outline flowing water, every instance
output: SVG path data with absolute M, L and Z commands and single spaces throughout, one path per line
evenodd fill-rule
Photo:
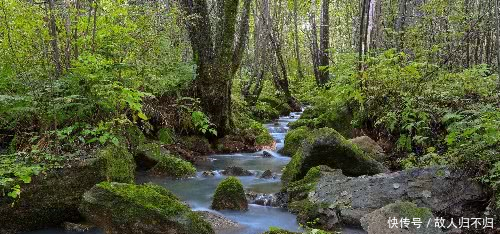
M 268 151 L 274 157 L 263 157 L 263 152 L 215 155 L 209 156 L 209 160 L 196 164 L 198 171 L 196 178 L 177 180 L 172 180 L 163 178 L 146 176 L 139 176 L 137 182 L 140 183 L 150 182 L 164 186 L 189 204 L 193 210 L 210 210 L 211 199 L 219 182 L 226 178 L 220 172 L 229 166 L 237 166 L 250 171 L 258 176 L 242 176 L 238 177 L 241 181 L 246 191 L 250 191 L 258 193 L 274 193 L 280 191 L 281 187 L 280 177 L 283 167 L 290 161 L 290 157 L 285 157 L 280 155 L 274 151 Z M 223 234 L 256 234 L 269 230 L 270 227 L 277 227 L 293 231 L 301 231 L 294 215 L 290 213 L 285 209 L 256 205 L 250 205 L 249 210 L 244 212 L 236 211 L 211 211 L 221 214 L 230 219 L 243 225 L 243 229 L 231 230 Z M 282 117 L 273 123 L 267 124 L 266 125 L 277 144 L 277 150 L 283 147 L 284 138 L 288 129 L 287 124 L 297 119 L 301 113 L 296 112 L 286 117 Z M 278 176 L 276 178 L 266 179 L 259 178 L 259 175 L 266 170 L 270 170 Z M 215 171 L 215 176 L 207 177 L 202 176 L 202 171 Z
M 193 210 L 209 210 L 213 212 L 221 214 L 228 218 L 241 224 L 243 229 L 229 230 L 217 234 L 255 234 L 265 232 L 271 227 L 277 227 L 291 231 L 300 231 L 301 229 L 296 221 L 296 217 L 285 209 L 266 206 L 254 205 L 249 205 L 249 210 L 244 212 L 236 211 L 216 211 L 210 210 L 211 199 L 219 182 L 223 180 L 226 176 L 221 175 L 220 172 L 229 166 L 238 166 L 251 171 L 258 175 L 266 170 L 270 170 L 277 175 L 276 178 L 268 179 L 263 179 L 258 176 L 242 176 L 238 177 L 241 181 L 246 191 L 250 191 L 258 193 L 274 193 L 280 191 L 281 187 L 280 177 L 284 166 L 290 161 L 290 157 L 285 157 L 275 152 L 284 146 L 284 137 L 288 130 L 288 123 L 296 121 L 302 112 L 292 112 L 290 116 L 280 117 L 277 121 L 265 125 L 269 130 L 276 142 L 276 151 L 267 151 L 274 157 L 263 157 L 263 152 L 214 155 L 209 156 L 209 160 L 196 164 L 198 171 L 196 177 L 187 179 L 175 180 L 166 178 L 143 175 L 138 175 L 137 180 L 138 184 L 150 182 L 164 186 L 189 204 Z M 33 232 L 30 234 L 74 234 L 60 229 L 50 229 L 41 231 Z M 352 234 L 365 232 L 354 229 L 343 229 L 341 233 L 347 233 Z M 216 176 L 208 177 L 202 176 L 202 171 L 214 171 Z M 102 234 L 101 230 L 93 230 L 85 233 Z

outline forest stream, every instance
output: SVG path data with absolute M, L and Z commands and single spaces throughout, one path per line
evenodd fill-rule
M 187 179 L 175 180 L 161 177 L 149 176 L 142 174 L 138 174 L 136 183 L 140 184 L 150 182 L 161 185 L 167 188 L 184 201 L 188 203 L 193 210 L 200 211 L 208 211 L 220 214 L 242 225 L 242 228 L 224 230 L 217 233 L 220 234 L 257 234 L 267 231 L 271 227 L 275 227 L 292 231 L 300 231 L 301 228 L 296 220 L 296 216 L 290 213 L 285 209 L 251 204 L 248 211 L 244 212 L 236 211 L 222 211 L 218 212 L 210 209 L 210 203 L 217 185 L 226 177 L 220 173 L 225 168 L 229 166 L 238 166 L 250 171 L 258 176 L 243 176 L 238 177 L 244 186 L 246 191 L 250 192 L 270 194 L 279 192 L 281 188 L 281 182 L 280 177 L 282 168 L 287 165 L 291 158 L 280 155 L 277 151 L 283 147 L 285 136 L 288 130 L 288 123 L 295 121 L 299 118 L 302 112 L 293 112 L 288 116 L 283 116 L 274 122 L 265 125 L 269 130 L 276 142 L 276 151 L 270 151 L 273 157 L 263 157 L 263 152 L 227 154 L 220 154 L 209 156 L 209 160 L 201 162 L 196 165 L 198 171 L 196 177 Z M 79 232 L 72 232 L 61 229 L 47 229 L 26 233 L 27 234 L 75 234 Z M 258 177 L 266 170 L 270 170 L 278 176 L 274 178 L 266 179 Z M 362 230 L 347 228 L 343 228 L 342 233 L 350 234 L 367 233 Z M 205 177 L 201 174 L 205 171 L 215 171 L 215 176 L 211 177 Z M 102 230 L 94 229 L 84 233 L 95 234 L 102 234 Z

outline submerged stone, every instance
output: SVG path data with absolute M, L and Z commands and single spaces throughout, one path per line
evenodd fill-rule
M 176 197 L 170 192 L 162 187 L 150 184 L 142 185 L 103 182 L 95 186 L 90 190 L 84 194 L 80 209 L 81 213 L 90 221 L 109 234 L 130 234 L 139 233 L 158 234 L 162 233 L 181 234 L 210 234 L 214 233 L 212 227 L 196 213 L 192 211 Z

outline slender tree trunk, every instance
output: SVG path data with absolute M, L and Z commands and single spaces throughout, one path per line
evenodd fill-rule
M 80 14 L 80 0 L 76 0 L 75 3 L 76 10 L 75 17 L 75 22 L 73 34 L 73 41 L 75 42 L 73 46 L 73 51 L 74 49 L 73 56 L 74 54 L 74 59 L 77 59 L 79 55 L 78 42 L 77 44 L 78 34 L 78 25 Z
M 496 0 L 495 3 L 495 11 L 496 17 L 495 21 L 496 25 L 497 36 L 496 40 L 497 44 L 497 49 L 496 47 L 497 53 L 497 72 L 498 76 L 497 83 L 497 90 L 500 90 L 500 8 L 500 0 Z
M 66 70 L 69 70 L 70 66 L 71 58 L 71 40 L 72 36 L 71 29 L 71 7 L 68 1 L 64 0 L 65 14 L 65 25 L 66 35 L 65 60 L 65 66 Z
M 368 18 L 369 19 L 368 21 L 366 37 L 366 50 L 369 51 L 370 51 L 371 46 L 372 42 L 372 35 L 375 25 L 376 14 L 377 0 L 370 0 L 370 4 Z
M 397 17 L 395 26 L 397 35 L 396 41 L 396 45 L 397 51 L 401 51 L 403 47 L 403 41 L 404 35 L 403 37 L 404 32 L 406 12 L 406 1 L 408 0 L 399 0 L 398 3 L 398 15 Z
M 55 67 L 55 77 L 58 78 L 61 76 L 62 72 L 62 68 L 60 56 L 60 52 L 58 42 L 58 36 L 56 22 L 54 11 L 55 9 L 55 5 L 54 0 L 48 0 L 49 14 L 49 28 L 50 38 L 51 36 L 50 42 L 52 49 L 52 57 Z
M 92 39 L 92 52 L 95 53 L 96 43 L 96 36 L 97 30 L 96 32 L 97 22 L 97 18 L 98 4 L 98 0 L 94 0 L 94 5 L 93 18 L 93 22 Z
M 329 0 L 321 0 L 321 5 L 320 36 L 320 44 L 319 59 L 319 63 L 322 68 L 320 71 L 320 77 L 319 79 L 322 86 L 328 82 L 329 76 L 329 72 L 327 68 L 329 65 L 329 51 L 328 53 L 329 45 Z
M 297 0 L 293 0 L 293 8 L 294 28 L 294 47 L 297 63 L 297 71 L 298 77 L 301 81 L 302 80 L 304 79 L 304 75 L 302 69 L 301 59 L 300 54 L 299 40 L 298 29 L 298 5 Z
M 361 0 L 362 2 L 360 9 L 360 19 L 359 36 L 359 40 L 358 55 L 359 65 L 358 69 L 360 72 L 363 70 L 363 66 L 364 58 L 363 60 L 365 48 L 364 47 L 365 43 L 364 42 L 366 38 L 365 35 L 365 28 L 366 30 L 365 23 L 365 14 L 368 0 Z
M 311 7 L 309 15 L 309 22 L 311 26 L 311 33 L 310 31 L 311 37 L 310 36 L 311 46 L 311 56 L 313 65 L 313 69 L 317 85 L 320 86 L 321 84 L 319 68 L 319 50 L 318 46 L 317 29 L 316 21 L 315 17 L 316 13 L 316 4 L 314 0 L 311 4 Z

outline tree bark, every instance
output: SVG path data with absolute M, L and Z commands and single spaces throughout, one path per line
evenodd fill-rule
M 301 80 L 305 79 L 304 78 L 304 74 L 303 74 L 301 61 L 300 54 L 299 40 L 298 31 L 298 5 L 297 0 L 293 0 L 293 8 L 294 28 L 294 47 L 297 63 L 297 70 L 298 78 Z
M 399 0 L 398 3 L 398 15 L 396 21 L 395 27 L 397 35 L 396 40 L 396 45 L 397 51 L 401 51 L 403 47 L 403 38 L 405 21 L 406 13 L 406 0 Z
M 244 49 L 248 32 L 244 32 L 248 27 L 248 12 L 250 4 L 249 0 L 245 0 L 243 13 L 240 22 L 240 33 L 237 40 L 237 45 L 235 46 L 235 38 L 238 8 L 239 4 L 239 0 L 217 0 L 216 5 L 216 12 L 218 20 L 215 26 L 217 33 L 213 36 L 211 28 L 211 24 L 208 7 L 206 0 L 181 0 L 180 4 L 190 20 L 187 24 L 187 28 L 192 47 L 194 59 L 197 65 L 197 77 L 194 83 L 193 92 L 194 97 L 199 98 L 204 112 L 208 114 L 211 122 L 216 125 L 218 136 L 223 136 L 229 133 L 232 126 L 231 99 L 231 89 L 232 79 L 236 70 L 241 62 L 241 57 Z
M 500 90 L 500 8 L 500 0 L 496 0 L 495 3 L 496 3 L 495 6 L 496 22 L 497 39 L 496 37 L 497 46 L 496 51 L 497 49 L 497 73 L 498 77 L 497 82 L 497 90 Z
M 321 67 L 320 72 L 320 76 L 319 78 L 321 86 L 325 85 L 328 81 L 329 77 L 328 65 L 329 67 L 329 55 L 328 51 L 329 47 L 329 0 L 322 0 L 321 5 L 321 18 L 320 23 L 320 40 L 319 63 Z
M 48 0 L 49 14 L 49 28 L 50 38 L 51 36 L 50 42 L 52 49 L 52 57 L 55 67 L 55 78 L 59 78 L 61 76 L 62 72 L 62 68 L 60 56 L 60 52 L 58 42 L 58 36 L 56 22 L 55 16 L 54 12 L 55 6 L 54 0 Z
M 318 46 L 317 29 L 315 16 L 316 14 L 316 4 L 314 0 L 311 4 L 311 7 L 309 15 L 309 21 L 311 28 L 310 35 L 311 33 L 310 39 L 311 43 L 310 48 L 314 74 L 317 85 L 319 86 L 321 85 L 319 67 L 319 50 Z

